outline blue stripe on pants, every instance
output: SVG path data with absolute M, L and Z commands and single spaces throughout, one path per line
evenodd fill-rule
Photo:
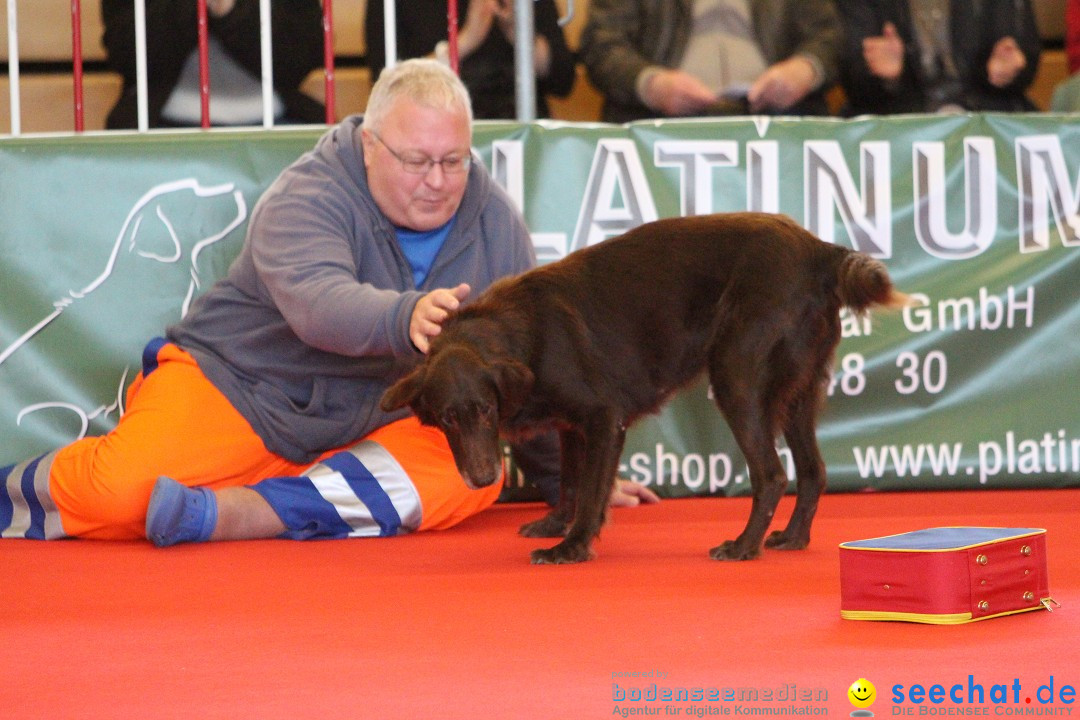
M 15 466 L 11 465 L 0 469 L 0 533 L 8 528 L 11 523 L 13 514 L 13 504 L 6 490 L 7 480 Z
M 0 536 L 11 538 L 50 539 L 46 524 L 50 517 L 55 524 L 53 537 L 63 537 L 56 510 L 48 494 L 47 473 L 51 465 L 53 454 L 48 454 L 0 470 Z M 39 470 L 47 476 L 42 478 L 41 492 L 45 493 L 44 498 L 39 498 L 36 482 Z M 44 466 L 40 465 L 47 457 L 48 461 Z
M 308 473 L 314 476 L 289 476 L 266 479 L 250 487 L 265 499 L 288 529 L 281 537 L 299 540 L 341 538 L 356 534 L 377 534 L 384 537 L 398 534 L 402 524 L 399 512 L 382 486 L 362 462 L 351 453 L 343 451 L 322 462 Z M 370 533 L 351 525 L 346 518 L 352 516 L 355 523 L 355 514 L 359 504 L 364 508 L 362 526 L 370 528 Z
M 400 515 L 381 485 L 357 457 L 348 452 L 340 452 L 324 461 L 323 464 L 338 472 L 343 476 L 357 496 L 368 508 L 380 528 L 380 536 L 386 537 L 396 535 L 401 525 Z
M 30 526 L 23 537 L 30 539 L 45 540 L 45 511 L 37 495 L 34 481 L 38 466 L 44 456 L 33 460 L 27 467 L 22 476 L 21 485 L 23 494 L 30 516 Z
M 343 538 L 349 535 L 351 528 L 338 514 L 333 504 L 324 499 L 310 479 L 305 477 L 288 476 L 266 479 L 250 487 L 261 495 L 269 504 L 288 529 L 279 537 L 297 540 Z
M 142 358 L 142 373 L 144 378 L 149 376 L 158 366 L 158 360 L 157 356 L 161 349 L 168 343 L 167 339 L 160 337 L 156 337 L 148 342 L 143 351 Z

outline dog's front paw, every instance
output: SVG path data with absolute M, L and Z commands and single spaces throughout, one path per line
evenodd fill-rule
M 568 523 L 554 513 L 550 513 L 538 520 L 524 524 L 519 529 L 519 534 L 524 537 L 537 538 L 543 538 L 562 537 L 566 535 Z
M 710 550 L 710 557 L 715 560 L 750 560 L 758 557 L 760 553 L 760 549 L 755 546 L 747 548 L 739 545 L 737 541 L 729 540 Z
M 786 550 L 800 550 L 804 549 L 808 546 L 809 542 L 808 538 L 798 537 L 789 534 L 785 531 L 778 530 L 771 533 L 764 541 L 764 546 L 769 549 Z
M 563 542 L 551 548 L 534 550 L 531 554 L 531 564 L 569 564 L 587 561 L 592 559 L 594 555 L 589 546 L 584 544 L 570 544 Z

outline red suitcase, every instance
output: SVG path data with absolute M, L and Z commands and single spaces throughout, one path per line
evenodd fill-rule
M 1035 528 L 967 527 L 939 527 L 889 536 L 842 543 L 840 547 L 841 617 L 853 620 L 891 620 L 938 624 L 957 624 L 1044 608 L 1052 610 L 1048 584 L 1045 530 Z

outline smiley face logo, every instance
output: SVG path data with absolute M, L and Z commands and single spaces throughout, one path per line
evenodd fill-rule
M 872 683 L 864 678 L 859 678 L 848 688 L 848 698 L 852 705 L 857 708 L 866 708 L 872 705 L 876 699 L 876 688 Z

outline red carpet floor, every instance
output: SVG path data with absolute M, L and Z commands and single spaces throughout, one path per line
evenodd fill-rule
M 970 713 L 982 692 L 987 715 L 1080 713 L 1074 691 L 1080 684 L 1080 490 L 828 495 L 823 500 L 811 549 L 794 553 L 768 552 L 756 562 L 720 563 L 707 559 L 707 548 L 738 533 L 749 509 L 749 499 L 668 500 L 657 506 L 618 510 L 597 545 L 597 560 L 574 567 L 529 566 L 527 552 L 542 543 L 515 536 L 516 527 L 541 512 L 536 505 L 502 505 L 452 531 L 392 539 L 304 543 L 269 541 L 154 549 L 147 543 L 1 541 L 0 716 L 7 718 L 522 718 L 585 719 L 626 716 L 689 717 L 753 714 L 850 715 L 847 687 L 862 677 L 877 687 L 876 716 Z M 941 525 L 1035 526 L 1047 528 L 1051 592 L 1063 607 L 956 626 L 843 621 L 839 616 L 838 542 Z M 652 690 L 732 689 L 735 700 L 652 701 Z M 911 686 L 941 686 L 962 701 L 911 702 Z M 645 693 L 641 701 L 617 699 L 627 691 Z M 793 499 L 786 498 L 779 517 L 785 521 Z

